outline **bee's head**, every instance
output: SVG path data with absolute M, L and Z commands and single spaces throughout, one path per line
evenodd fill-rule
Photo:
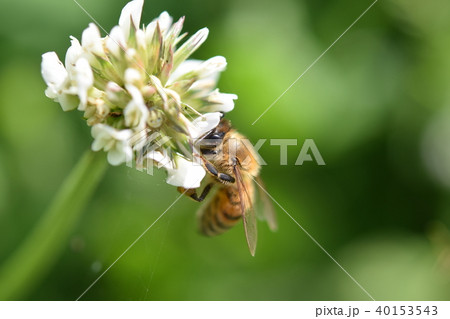
M 220 133 L 224 134 L 229 132 L 231 128 L 231 122 L 228 120 L 222 117 L 222 118 L 217 126 L 212 132 L 213 133 Z
M 231 129 L 231 124 L 229 120 L 222 118 L 217 126 L 203 137 L 201 143 L 201 149 L 211 149 L 216 147 L 221 144 L 224 137 Z

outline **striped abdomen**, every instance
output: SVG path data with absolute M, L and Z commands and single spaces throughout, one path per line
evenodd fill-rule
M 240 199 L 238 189 L 234 186 L 224 186 L 220 188 L 212 199 L 200 212 L 200 229 L 203 234 L 210 236 L 219 235 L 232 227 L 239 221 L 242 215 L 241 210 Z

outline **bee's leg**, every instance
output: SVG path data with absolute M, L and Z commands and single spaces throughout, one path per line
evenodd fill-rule
M 206 185 L 202 192 L 200 196 L 197 196 L 197 194 L 196 189 L 186 189 L 182 187 L 178 187 L 177 189 L 179 192 L 184 194 L 190 197 L 194 200 L 198 202 L 202 202 L 208 194 L 211 189 L 213 185 L 213 183 L 210 183 Z
M 224 173 L 218 173 L 218 175 L 217 177 L 220 181 L 228 183 L 233 183 L 235 182 L 235 178 L 232 176 L 228 174 Z
M 202 156 L 198 155 L 194 155 L 198 157 L 202 160 L 202 165 L 207 172 L 216 178 L 219 182 L 226 183 L 234 183 L 236 179 L 232 176 L 228 174 L 219 172 L 215 166 L 210 162 Z
M 203 167 L 204 167 L 206 171 L 215 177 L 221 182 L 228 183 L 233 183 L 235 182 L 235 178 L 232 176 L 228 174 L 219 172 L 213 164 L 208 161 L 203 157 L 201 157 L 203 163 Z

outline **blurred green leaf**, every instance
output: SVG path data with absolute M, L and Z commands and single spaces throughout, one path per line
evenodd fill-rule
M 450 289 L 449 283 L 442 274 L 436 268 L 436 257 L 430 250 L 430 244 L 418 237 L 382 234 L 366 238 L 343 249 L 339 255 L 338 259 L 342 264 L 369 293 L 377 300 L 441 300 L 446 299 Z M 326 279 L 334 278 L 326 284 L 335 288 L 336 298 L 343 300 L 371 300 L 343 273 L 337 275 L 337 270 L 332 268 L 330 276 Z
M 449 20 L 448 0 L 433 0 L 427 3 L 417 0 L 379 1 L 254 125 L 250 125 L 370 5 L 371 1 L 254 0 L 232 1 L 145 1 L 142 23 L 146 24 L 166 9 L 175 19 L 186 15 L 185 30 L 192 34 L 202 27 L 210 28 L 210 36 L 194 57 L 201 59 L 223 54 L 229 63 L 219 82 L 221 92 L 238 93 L 235 110 L 226 115 L 237 129 L 255 142 L 260 138 L 269 139 L 260 150 L 267 163 L 261 173 L 270 193 L 309 232 L 377 299 L 445 299 L 448 295 L 448 278 L 435 264 L 440 250 L 428 240 L 430 223 L 439 222 L 449 229 L 448 189 L 445 185 L 446 113 L 450 100 Z M 277 209 L 280 227 L 274 234 L 261 221 L 256 258 L 249 257 L 241 224 L 218 238 L 206 238 L 196 233 L 198 204 L 182 197 L 146 234 L 84 297 L 89 300 L 195 300 L 242 299 L 293 300 L 368 299 L 365 295 L 302 231 L 282 210 Z M 49 202 L 80 155 L 92 142 L 90 131 L 78 112 L 62 112 L 58 104 L 44 97 L 45 85 L 40 75 L 41 53 L 55 50 L 63 61 L 70 35 L 79 37 L 92 19 L 72 1 L 45 0 L 38 1 L 4 1 L 0 15 L 0 161 L 0 259 L 16 253 L 23 238 L 28 237 L 40 217 L 39 213 Z M 29 299 L 74 300 L 179 196 L 176 190 L 165 183 L 163 171 L 150 176 L 127 167 L 113 167 L 109 171 L 76 227 L 69 233 L 70 243 L 58 258 L 39 260 L 45 264 L 54 264 L 50 275 L 23 276 L 23 267 L 15 274 L 17 282 L 27 279 L 37 284 L 26 288 Z M 93 1 L 79 0 L 80 4 L 108 31 L 117 23 L 121 8 L 128 1 Z M 327 165 L 319 166 L 311 162 L 294 166 L 301 145 L 306 138 L 313 138 Z M 279 165 L 279 147 L 270 146 L 270 138 L 298 139 L 298 145 L 288 147 L 288 166 Z M 428 171 L 430 156 L 439 157 L 439 163 Z M 425 141 L 431 132 L 434 137 L 431 144 Z M 431 147 L 436 152 L 425 154 L 423 150 Z M 33 255 L 40 247 L 30 246 Z
M 87 151 L 61 187 L 46 212 L 42 216 L 37 225 L 13 254 L 5 262 L 0 269 L 0 300 L 12 300 L 23 297 L 39 280 L 48 270 L 64 248 L 64 243 L 75 225 L 87 202 L 91 197 L 107 166 L 105 157 L 100 153 Z

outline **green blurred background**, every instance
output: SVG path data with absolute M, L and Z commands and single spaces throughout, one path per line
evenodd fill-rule
M 302 166 L 294 166 L 301 145 L 288 147 L 288 166 L 279 166 L 279 147 L 265 143 L 260 152 L 268 164 L 261 173 L 269 192 L 376 300 L 450 299 L 450 148 L 450 2 L 446 0 L 381 0 L 265 115 L 252 127 L 253 122 L 372 2 L 350 0 L 206 1 L 146 0 L 142 22 L 147 23 L 166 9 L 174 18 L 186 15 L 185 31 L 191 33 L 207 25 L 211 35 L 194 57 L 202 59 L 221 54 L 228 59 L 228 67 L 219 84 L 221 91 L 239 94 L 236 108 L 228 116 L 239 130 L 255 142 L 261 138 L 314 139 L 327 165 L 322 167 L 308 161 Z M 205 238 L 197 233 L 195 215 L 198 204 L 183 197 L 84 296 L 84 300 L 369 300 L 368 296 L 279 208 L 279 231 L 272 234 L 264 223 L 259 223 L 259 238 L 256 256 L 252 258 L 247 249 L 241 224 L 218 238 Z M 90 131 L 78 112 L 63 113 L 59 105 L 44 97 L 45 84 L 40 75 L 41 53 L 55 50 L 62 60 L 72 35 L 78 38 L 91 20 L 72 0 L 2 0 L 0 15 L 0 257 L 0 264 L 14 253 L 39 220 L 65 178 L 91 143 Z M 153 176 L 122 166 L 110 167 L 82 215 L 70 232 L 56 244 L 64 245 L 63 253 L 47 263 L 45 272 L 37 273 L 15 298 L 29 300 L 74 300 L 178 197 L 176 189 L 165 183 L 162 171 Z M 121 8 L 128 1 L 78 0 L 107 31 L 117 23 Z

